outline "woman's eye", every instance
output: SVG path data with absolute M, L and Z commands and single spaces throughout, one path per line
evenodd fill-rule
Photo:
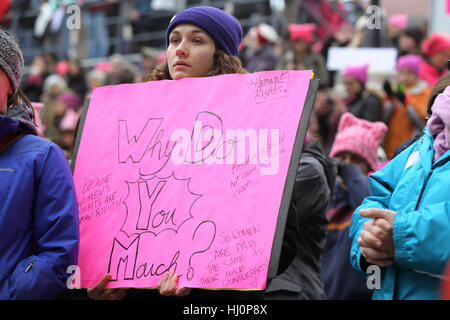
M 171 38 L 170 41 L 170 43 L 175 44 L 179 42 L 180 41 L 176 38 Z
M 199 38 L 194 38 L 193 41 L 194 43 L 199 44 L 204 42 Z

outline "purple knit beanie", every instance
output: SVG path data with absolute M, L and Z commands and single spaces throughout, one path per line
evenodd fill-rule
M 242 27 L 237 19 L 229 14 L 217 8 L 208 6 L 195 6 L 197 7 L 192 7 L 178 13 L 172 18 L 166 32 L 166 48 L 169 44 L 169 36 L 171 32 L 177 25 L 186 23 L 195 25 L 206 31 L 216 42 L 218 46 L 231 56 L 238 56 L 239 52 L 239 46 L 243 37 Z

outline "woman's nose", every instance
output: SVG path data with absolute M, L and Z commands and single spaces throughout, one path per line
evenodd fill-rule
M 176 55 L 179 56 L 187 56 L 188 52 L 184 43 L 185 42 L 181 42 L 176 50 Z
M 187 54 L 186 50 L 184 49 L 177 49 L 176 51 L 176 55 L 179 56 L 186 56 Z

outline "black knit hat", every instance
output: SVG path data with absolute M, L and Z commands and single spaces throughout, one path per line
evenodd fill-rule
M 218 46 L 228 54 L 234 56 L 238 56 L 239 52 L 239 47 L 243 37 L 242 27 L 237 19 L 229 14 L 215 7 L 203 6 L 196 6 L 198 7 L 193 7 L 176 14 L 171 20 L 166 32 L 166 46 L 169 46 L 169 36 L 174 27 L 183 23 L 196 25 L 206 31 L 216 42 Z
M 15 95 L 19 87 L 24 67 L 24 62 L 22 54 L 16 40 L 8 33 L 0 28 L 0 68 L 4 71 L 8 78 L 11 86 Z

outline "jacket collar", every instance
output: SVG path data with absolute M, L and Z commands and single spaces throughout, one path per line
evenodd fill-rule
M 418 145 L 419 153 L 422 164 L 425 170 L 428 172 L 434 167 L 436 167 L 450 160 L 450 150 L 446 151 L 434 164 L 433 161 L 434 150 L 433 148 L 434 138 L 429 132 L 427 127 L 423 128 L 424 135 L 417 140 Z
M 0 116 L 0 138 L 1 138 L 10 133 L 17 132 L 22 132 L 30 134 L 37 135 L 37 131 L 33 121 L 33 114 L 31 109 L 24 104 L 20 104 L 8 109 L 5 116 Z

